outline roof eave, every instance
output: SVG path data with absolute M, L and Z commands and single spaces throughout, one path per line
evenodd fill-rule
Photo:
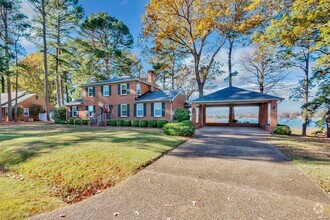
M 285 99 L 283 98 L 275 98 L 273 99 L 259 99 L 241 100 L 231 100 L 219 101 L 215 100 L 209 101 L 191 101 L 191 103 L 200 104 L 206 103 L 223 104 L 236 104 L 243 103 L 241 104 L 250 103 L 261 103 L 273 101 L 282 101 Z

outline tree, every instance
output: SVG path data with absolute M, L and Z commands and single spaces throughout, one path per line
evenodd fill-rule
M 44 62 L 43 60 L 44 72 L 44 85 L 45 93 L 44 91 L 45 103 L 45 108 L 47 121 L 50 121 L 49 106 L 49 91 L 48 70 L 48 59 L 47 55 L 48 51 L 47 38 L 47 33 L 46 18 L 49 12 L 49 10 L 50 0 L 28 0 L 32 6 L 33 9 L 36 14 L 36 16 L 33 21 L 34 22 L 34 26 L 36 31 L 40 30 L 38 26 L 41 25 L 42 34 L 41 34 L 43 42 L 43 56 Z
M 84 12 L 82 7 L 78 4 L 78 0 L 50 0 L 49 7 L 50 8 L 47 20 L 48 33 L 47 34 L 49 40 L 49 44 L 51 48 L 55 50 L 55 54 L 56 64 L 55 70 L 56 80 L 55 79 L 56 87 L 56 94 L 57 104 L 60 106 L 64 105 L 64 99 L 63 76 L 65 78 L 61 65 L 65 63 L 62 58 L 61 54 L 66 50 L 65 46 L 65 42 L 70 38 L 70 36 L 77 27 L 79 22 L 83 16 Z
M 109 78 L 111 75 L 111 68 L 117 68 L 116 65 L 122 65 L 119 63 L 114 62 L 126 54 L 125 52 L 130 49 L 133 44 L 133 38 L 127 26 L 122 22 L 106 13 L 102 12 L 98 12 L 90 15 L 85 19 L 81 25 L 79 33 L 80 35 L 78 39 L 77 38 L 77 43 L 84 49 L 84 53 L 89 54 L 95 58 L 99 59 L 103 69 L 105 69 L 104 78 Z
M 196 0 L 151 0 L 150 2 L 146 7 L 146 13 L 143 19 L 144 25 L 144 35 L 153 38 L 156 48 L 162 48 L 165 43 L 172 42 L 177 46 L 176 51 L 186 55 L 190 55 L 194 63 L 194 73 L 200 96 L 204 96 L 204 87 L 210 76 L 209 74 L 216 64 L 215 58 L 224 44 L 226 39 L 221 31 L 217 27 L 218 18 L 222 16 L 223 9 L 213 10 L 213 6 L 210 1 Z
M 247 53 L 243 54 L 240 60 L 240 65 L 242 69 L 246 74 L 244 80 L 257 86 L 260 92 L 266 94 L 272 90 L 281 86 L 281 82 L 286 78 L 287 74 L 283 72 L 283 69 L 289 64 L 282 60 L 277 54 L 276 49 L 269 46 L 263 47 L 265 46 L 257 46 Z

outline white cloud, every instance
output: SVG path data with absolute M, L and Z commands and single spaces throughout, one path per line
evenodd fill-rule
M 23 1 L 22 6 L 22 10 L 23 14 L 24 14 L 30 18 L 31 19 L 35 14 L 35 13 L 32 8 L 30 4 L 26 1 Z

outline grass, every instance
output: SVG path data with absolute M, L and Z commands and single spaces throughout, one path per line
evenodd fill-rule
M 114 185 L 130 176 L 163 154 L 186 140 L 180 137 L 170 137 L 157 130 L 152 130 L 112 128 L 92 128 L 80 126 L 69 126 L 45 124 L 39 124 L 27 125 L 19 125 L 1 126 L 0 131 L 0 188 L 3 189 L 0 194 L 0 219 L 20 219 L 57 208 L 82 199 Z
M 308 176 L 313 180 L 322 188 L 328 193 L 330 193 L 330 143 L 329 139 L 325 138 L 308 137 L 296 136 L 273 136 L 268 140 L 291 160 Z

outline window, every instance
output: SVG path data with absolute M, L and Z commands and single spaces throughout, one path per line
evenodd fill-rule
M 121 117 L 127 117 L 128 113 L 127 108 L 128 110 L 127 105 L 128 104 L 122 104 L 121 107 Z
M 93 117 L 94 115 L 94 106 L 88 106 L 88 117 Z
M 126 84 L 121 84 L 121 95 L 127 95 L 127 84 L 125 83 Z
M 29 108 L 24 108 L 23 115 L 25 116 L 29 116 Z
M 8 116 L 8 108 L 5 108 L 5 116 Z
M 88 95 L 87 93 L 88 97 L 94 97 L 94 88 L 92 87 L 88 87 L 87 91 Z
M 35 99 L 36 100 L 40 99 L 39 98 L 36 94 Z
M 109 86 L 104 86 L 103 89 L 103 96 L 110 96 L 110 86 L 108 85 Z
M 72 117 L 78 117 L 78 107 L 76 106 L 72 106 Z
M 140 83 L 137 83 L 136 86 L 136 94 L 139 95 L 141 94 L 141 87 Z
M 144 117 L 144 104 L 137 104 L 136 109 L 137 112 L 136 113 L 137 117 Z
M 154 117 L 162 117 L 162 103 L 154 103 Z

